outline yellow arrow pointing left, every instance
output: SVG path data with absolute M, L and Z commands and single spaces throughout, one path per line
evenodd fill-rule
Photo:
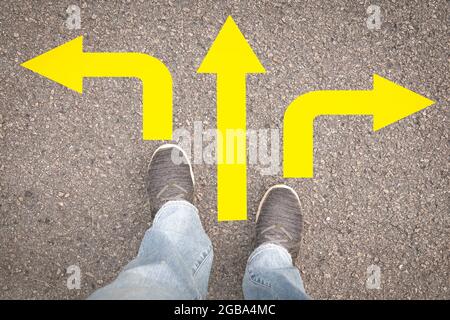
M 142 129 L 144 140 L 170 140 L 172 136 L 172 80 L 170 72 L 162 62 L 155 58 L 146 54 L 138 53 L 129 53 L 83 52 L 83 37 L 81 36 L 64 44 L 21 64 L 22 66 L 82 94 L 84 77 L 129 77 L 141 79 L 143 94 Z

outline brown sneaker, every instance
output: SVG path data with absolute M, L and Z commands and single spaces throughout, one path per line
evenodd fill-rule
M 292 188 L 285 185 L 274 185 L 265 194 L 262 199 L 259 206 L 256 218 L 256 246 L 266 243 L 272 243 L 280 245 L 287 249 L 295 261 L 298 254 L 300 244 L 303 219 L 300 210 L 300 201 L 298 195 Z
M 150 200 L 152 215 L 156 213 L 162 205 L 168 201 L 175 200 L 185 200 L 193 204 L 194 194 L 194 179 L 192 167 L 186 154 L 179 146 L 172 144 L 164 144 L 158 148 L 153 154 L 148 167 L 148 182 L 147 189 Z

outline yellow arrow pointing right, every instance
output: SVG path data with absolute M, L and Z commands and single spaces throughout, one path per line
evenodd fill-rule
M 283 169 L 285 178 L 313 178 L 313 124 L 316 117 L 322 115 L 373 115 L 373 129 L 376 131 L 400 120 L 433 104 L 434 102 L 414 92 L 400 86 L 378 75 L 374 75 L 374 90 L 319 91 L 311 92 L 300 96 L 288 106 L 284 116 L 283 149 Z

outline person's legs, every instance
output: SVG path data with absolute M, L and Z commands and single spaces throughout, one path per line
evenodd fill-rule
M 89 299 L 202 299 L 206 297 L 210 270 L 212 265 L 213 253 L 211 242 L 202 227 L 196 208 L 187 201 L 170 201 L 163 206 L 156 215 L 152 226 L 146 233 L 140 247 L 137 257 L 131 261 L 113 282 L 107 286 L 96 291 Z
M 271 243 L 267 243 L 256 248 L 250 256 L 248 260 L 243 282 L 243 290 L 245 299 L 250 300 L 257 300 L 261 299 L 268 300 L 286 300 L 290 299 L 299 300 L 309 299 L 305 291 L 301 277 L 298 269 L 293 265 L 291 256 L 286 249 L 281 246 Z
M 172 152 L 176 152 L 179 148 L 169 145 L 165 145 L 157 150 L 153 156 L 149 168 L 149 184 L 148 191 L 153 209 L 159 209 L 154 219 L 152 227 L 147 231 L 141 244 L 137 257 L 126 266 L 115 281 L 91 295 L 88 299 L 202 299 L 206 297 L 210 272 L 213 258 L 213 252 L 212 245 L 201 224 L 197 209 L 191 204 L 193 197 L 193 180 L 191 167 L 186 158 L 182 164 L 175 164 L 172 160 Z
M 243 291 L 245 299 L 253 300 L 258 299 L 309 299 L 305 291 L 299 270 L 294 265 L 292 260 L 297 257 L 299 248 L 302 225 L 302 217 L 300 213 L 300 205 L 298 197 L 294 190 L 286 186 L 278 185 L 269 189 L 264 196 L 260 204 L 257 215 L 256 239 L 257 247 L 249 257 L 243 281 Z

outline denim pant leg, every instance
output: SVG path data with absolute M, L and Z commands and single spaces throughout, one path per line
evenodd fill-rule
M 243 291 L 245 299 L 252 300 L 264 299 L 269 300 L 301 300 L 310 299 L 305 291 L 299 270 L 293 264 L 291 256 L 286 249 L 278 245 L 269 243 L 265 243 L 256 248 L 250 256 L 248 260 L 243 282 Z
M 131 261 L 112 283 L 94 292 L 88 299 L 204 299 L 207 294 L 209 277 L 213 259 L 213 250 L 212 245 L 201 224 L 197 209 L 191 204 L 185 201 L 170 201 L 161 207 L 154 219 L 152 227 L 147 231 L 141 244 L 137 257 Z

